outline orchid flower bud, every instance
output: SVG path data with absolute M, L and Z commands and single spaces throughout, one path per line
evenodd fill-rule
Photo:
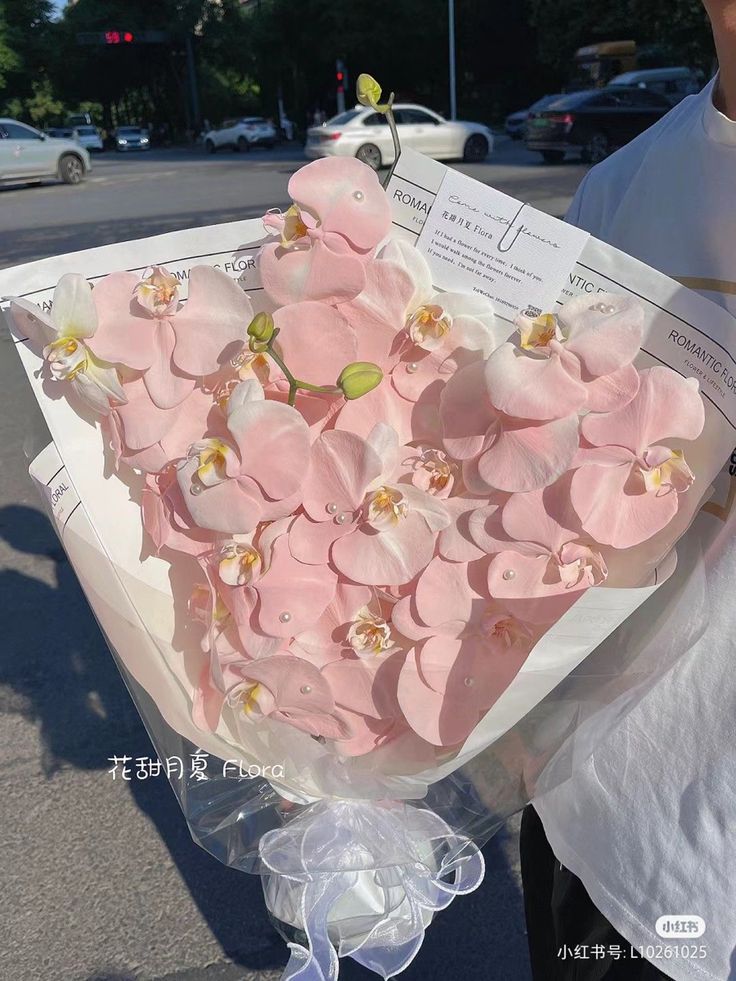
M 355 362 L 346 366 L 341 373 L 337 381 L 337 386 L 342 392 L 346 399 L 352 400 L 362 397 L 378 386 L 383 378 L 383 372 L 376 364 L 368 362 Z
M 357 99 L 360 104 L 371 108 L 378 112 L 383 113 L 387 112 L 390 108 L 393 100 L 393 93 L 386 104 L 379 103 L 382 93 L 382 89 L 378 82 L 370 75 L 364 73 L 359 75 L 356 84 L 356 93 Z
M 269 343 L 274 333 L 274 323 L 273 318 L 269 313 L 259 312 L 252 320 L 247 329 L 247 333 L 251 340 L 250 343 L 251 350 L 256 351 L 263 350 L 265 346 Z

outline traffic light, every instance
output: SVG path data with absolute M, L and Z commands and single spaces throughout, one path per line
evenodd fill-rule
M 107 30 L 104 35 L 106 44 L 134 43 L 134 34 L 129 31 Z

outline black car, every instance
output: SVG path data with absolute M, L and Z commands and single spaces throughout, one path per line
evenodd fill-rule
M 541 152 L 546 163 L 561 162 L 568 152 L 579 153 L 585 162 L 598 163 L 616 149 L 626 144 L 671 110 L 671 104 L 663 95 L 638 87 L 611 86 L 607 88 L 576 92 L 562 97 L 537 113 L 531 114 L 527 122 L 526 145 L 528 149 Z

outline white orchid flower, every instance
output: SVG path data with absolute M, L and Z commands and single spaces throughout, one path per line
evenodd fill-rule
M 98 323 L 97 313 L 92 296 L 92 288 L 82 275 L 66 273 L 59 281 L 54 291 L 51 311 L 49 315 L 38 306 L 22 298 L 11 298 L 10 316 L 17 333 L 28 338 L 45 360 L 52 379 L 58 382 L 68 382 L 79 398 L 97 413 L 108 415 L 111 409 L 111 400 L 118 404 L 128 402 L 115 368 L 108 363 L 96 358 L 87 342 L 95 333 Z

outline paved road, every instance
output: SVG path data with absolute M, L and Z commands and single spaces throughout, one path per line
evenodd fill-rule
M 0 336 L 0 608 L 4 617 L 0 665 L 0 845 L 3 885 L 3 943 L 0 947 L 0 977 L 23 981 L 266 981 L 278 978 L 286 955 L 265 914 L 257 880 L 221 866 L 191 842 L 174 797 L 163 779 L 114 784 L 107 772 L 110 755 L 150 756 L 151 745 L 25 473 L 24 434 L 38 417 L 4 331 Z M 50 186 L 0 190 L 0 265 L 184 227 L 256 215 L 284 203 L 287 177 L 303 162 L 298 152 L 207 157 L 187 150 L 95 159 L 94 176 L 80 187 Z M 529 981 L 519 882 L 515 822 L 485 847 L 488 875 L 479 891 L 454 903 L 432 927 L 420 957 L 403 976 L 408 981 L 481 977 L 490 981 Z M 584 169 L 576 164 L 547 168 L 517 145 L 502 142 L 489 163 L 461 168 L 558 216 L 563 213 Z M 365 981 L 373 975 L 347 964 L 341 974 L 344 981 Z

